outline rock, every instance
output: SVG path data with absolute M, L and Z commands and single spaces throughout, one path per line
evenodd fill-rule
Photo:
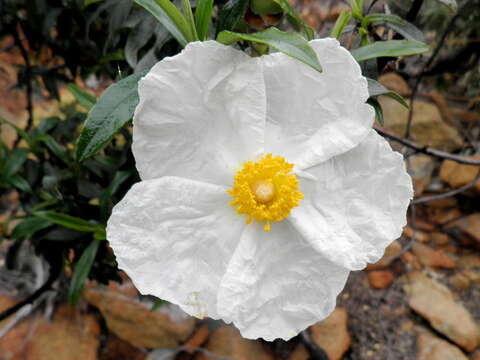
M 458 228 L 465 233 L 479 244 L 480 244 L 480 213 L 475 213 L 468 216 L 462 218 L 455 222 L 451 224 Z
M 441 225 L 452 221 L 462 216 L 461 211 L 457 208 L 451 208 L 447 209 L 445 208 L 443 209 L 439 209 L 430 215 L 429 214 L 429 219 L 435 223 Z
M 468 289 L 471 285 L 471 279 L 465 274 L 461 273 L 457 273 L 450 277 L 450 281 L 453 287 L 458 290 L 463 290 Z
M 400 243 L 396 240 L 390 244 L 386 249 L 383 257 L 376 263 L 367 265 L 366 270 L 374 270 L 383 269 L 389 266 L 392 261 L 393 261 L 392 258 L 398 255 L 402 251 L 402 247 Z
M 91 315 L 85 315 L 81 314 L 75 309 L 71 308 L 67 305 L 62 305 L 57 311 L 51 323 L 45 320 L 40 323 L 27 347 L 27 353 L 26 360 L 43 360 L 52 359 L 52 353 L 56 360 L 96 360 L 99 344 L 100 327 L 95 317 Z
M 109 337 L 109 338 L 105 346 L 100 353 L 99 360 L 144 360 L 146 357 L 146 351 L 133 346 L 127 342 L 113 335 Z
M 448 288 L 436 281 L 428 278 L 420 272 L 416 271 L 408 275 L 410 282 L 406 289 L 409 294 L 409 306 L 416 312 L 423 317 L 428 320 L 432 327 L 466 350 L 471 351 L 477 347 L 480 335 L 479 330 L 471 315 L 464 306 L 454 300 L 454 297 Z
M 322 321 L 311 326 L 309 330 L 312 340 L 320 346 L 327 354 L 330 360 L 340 360 L 349 348 L 351 343 L 351 338 L 347 326 L 348 315 L 344 308 L 337 307 L 333 313 L 329 317 Z M 303 344 L 298 346 L 290 356 L 289 360 L 305 360 L 309 359 L 309 355 Z
M 122 339 L 137 347 L 155 348 L 166 347 L 173 347 L 186 340 L 193 330 L 195 322 L 194 319 L 183 314 L 177 319 L 166 311 L 172 310 L 167 305 L 153 312 L 146 306 L 139 302 L 113 292 L 98 290 L 88 289 L 84 292 L 85 299 L 91 304 L 99 309 L 105 319 L 108 329 Z
M 197 347 L 199 347 L 205 343 L 208 338 L 210 333 L 209 329 L 207 325 L 203 325 L 199 328 L 198 328 L 191 338 L 188 339 L 184 344 L 184 346 Z M 185 352 L 192 353 L 195 351 L 188 350 Z
M 435 167 L 435 163 L 430 156 L 420 154 L 414 157 L 410 160 L 409 173 L 411 176 L 413 181 L 415 196 L 421 195 L 430 183 L 432 179 L 432 174 Z
M 443 233 L 435 232 L 431 234 L 431 239 L 435 245 L 440 247 L 448 245 L 450 241 L 450 239 L 448 235 Z
M 460 349 L 446 341 L 426 332 L 423 332 L 417 335 L 417 360 L 468 360 L 468 358 L 464 355 Z
M 418 241 L 422 243 L 426 243 L 430 241 L 430 235 L 420 230 L 413 230 L 411 227 L 407 225 L 404 229 L 403 231 L 403 235 L 409 238 L 412 238 L 415 234 L 415 238 L 417 242 Z
M 411 267 L 412 268 L 418 270 L 422 269 L 422 265 L 419 261 L 416 256 L 411 253 L 411 252 L 408 251 L 401 256 L 403 262 L 410 265 Z
M 390 72 L 379 77 L 379 82 L 388 89 L 397 93 L 403 96 L 411 96 L 411 90 L 408 84 L 401 76 L 394 72 Z
M 441 268 L 452 269 L 456 267 L 456 261 L 446 254 L 441 250 L 435 250 L 428 246 L 420 243 L 413 244 L 412 250 L 418 259 L 424 266 L 431 267 Z
M 456 129 L 444 122 L 436 106 L 422 101 L 415 101 L 413 108 L 413 115 L 411 131 L 412 138 L 419 144 L 447 151 L 453 151 L 460 148 L 463 142 Z M 385 122 L 385 126 L 387 130 L 397 136 L 402 137 L 404 136 L 408 119 L 409 110 L 394 100 L 384 96 L 379 99 L 383 110 Z
M 376 271 L 372 271 L 368 272 L 367 276 L 371 287 L 379 289 L 383 289 L 389 287 L 393 280 L 394 280 L 394 276 L 392 272 L 387 270 L 378 270 Z
M 205 349 L 216 355 L 237 360 L 273 360 L 273 358 L 263 347 L 260 341 L 246 339 L 241 336 L 238 330 L 231 326 L 223 326 L 214 331 L 210 337 Z M 211 360 L 205 354 L 200 353 L 194 358 L 197 360 Z
M 451 160 L 443 160 L 440 170 L 440 176 L 443 181 L 449 185 L 454 188 L 458 188 L 471 183 L 475 178 L 480 171 L 480 167 L 476 166 L 461 164 Z M 480 181 L 477 181 L 474 187 L 475 191 L 480 191 Z M 473 156 L 469 157 L 476 160 L 480 160 L 480 155 Z
M 476 350 L 478 351 L 475 351 L 471 357 L 471 360 L 480 360 L 480 350 Z
M 475 253 L 477 254 L 471 254 L 462 256 L 460 259 L 460 265 L 464 268 L 469 269 L 473 269 L 477 268 L 480 269 L 480 254 Z

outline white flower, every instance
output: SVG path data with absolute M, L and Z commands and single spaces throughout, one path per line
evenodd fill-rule
M 107 234 L 120 268 L 126 271 L 140 291 L 174 303 L 193 316 L 218 318 L 234 323 L 246 338 L 289 339 L 308 326 L 326 317 L 334 309 L 336 297 L 343 288 L 348 274 L 380 259 L 386 246 L 399 236 L 406 221 L 406 210 L 412 195 L 411 179 L 406 173 L 401 155 L 392 151 L 387 142 L 372 129 L 374 110 L 364 102 L 368 99 L 367 82 L 354 58 L 334 38 L 310 41 L 323 68 L 322 74 L 280 52 L 254 59 L 239 51 L 212 41 L 191 43 L 178 55 L 162 60 L 139 83 L 140 102 L 134 116 L 133 149 L 141 179 L 114 209 L 107 228 Z

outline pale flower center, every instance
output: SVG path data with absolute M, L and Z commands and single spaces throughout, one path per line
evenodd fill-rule
M 274 156 L 267 154 L 256 162 L 251 161 L 244 163 L 243 167 L 235 174 L 234 185 L 228 192 L 234 199 L 229 204 L 235 206 L 237 213 L 247 215 L 246 223 L 250 224 L 254 218 L 257 222 L 265 222 L 264 231 L 270 231 L 270 223 L 281 221 L 288 217 L 292 208 L 299 205 L 299 201 L 303 199 L 303 195 L 298 188 L 299 183 L 297 177 L 291 172 L 294 165 L 286 162 L 284 158 L 280 156 Z

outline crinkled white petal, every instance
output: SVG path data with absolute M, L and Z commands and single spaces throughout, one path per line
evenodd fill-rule
M 265 134 L 265 152 L 280 155 L 296 165 L 298 169 L 308 168 L 339 154 L 343 153 L 355 147 L 368 135 L 374 120 L 374 111 L 371 106 L 365 103 L 369 96 L 366 79 L 362 76 L 360 67 L 351 54 L 333 38 L 312 40 L 310 44 L 316 52 L 323 69 L 322 73 L 282 53 L 277 53 L 262 57 L 267 98 L 267 122 Z
M 300 188 L 305 196 L 298 207 L 293 209 L 288 219 L 302 236 L 314 248 L 330 260 L 351 270 L 360 270 L 370 263 L 378 261 L 384 253 L 385 247 L 401 235 L 403 228 L 406 224 L 406 212 L 413 193 L 411 178 L 406 172 L 402 154 L 393 151 L 388 143 L 372 129 L 369 136 L 358 146 L 346 153 L 335 157 L 326 162 L 306 170 L 316 181 L 309 177 L 302 177 Z
M 219 285 L 245 225 L 245 220 L 234 213 L 233 208 L 227 204 L 230 200 L 225 187 L 175 177 L 163 178 L 143 181 L 134 185 L 121 202 L 115 206 L 107 226 L 107 237 L 115 253 L 119 267 L 125 270 L 141 293 L 154 295 L 160 298 L 177 304 L 185 311 L 191 315 L 199 317 L 207 316 L 218 318 L 216 303 Z
M 261 224 L 255 223 L 247 226 L 231 259 L 221 284 L 218 296 L 218 308 L 220 316 L 227 322 L 233 322 L 240 331 L 243 337 L 255 339 L 260 337 L 268 341 L 278 338 L 288 340 L 310 325 L 328 316 L 335 307 L 336 297 L 344 286 L 350 271 L 333 263 L 312 249 L 311 245 L 304 241 L 288 222 L 273 223 L 271 232 L 265 232 Z
M 133 141 L 132 147 L 137 168 L 143 180 L 167 176 L 179 176 L 222 185 L 231 184 L 234 171 L 245 161 L 252 159 L 263 152 L 266 101 L 262 69 L 258 59 L 254 59 L 240 51 L 213 41 L 189 43 L 180 54 L 165 59 L 156 64 L 139 83 L 139 103 L 134 114 Z

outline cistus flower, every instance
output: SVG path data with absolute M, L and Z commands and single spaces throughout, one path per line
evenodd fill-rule
M 139 83 L 139 101 L 133 120 L 133 152 L 141 179 L 114 208 L 107 227 L 107 236 L 116 255 L 119 267 L 129 275 L 141 293 L 150 294 L 179 305 L 187 314 L 233 322 L 245 338 L 289 339 L 310 325 L 328 316 L 335 306 L 336 297 L 343 288 L 350 271 L 359 270 L 380 259 L 386 246 L 399 237 L 406 222 L 406 210 L 412 195 L 412 185 L 400 154 L 392 151 L 388 143 L 373 130 L 374 111 L 366 102 L 368 97 L 367 82 L 354 58 L 334 38 L 310 41 L 323 68 L 322 74 L 281 52 L 253 58 L 240 51 L 213 41 L 191 43 L 179 54 L 158 62 Z

